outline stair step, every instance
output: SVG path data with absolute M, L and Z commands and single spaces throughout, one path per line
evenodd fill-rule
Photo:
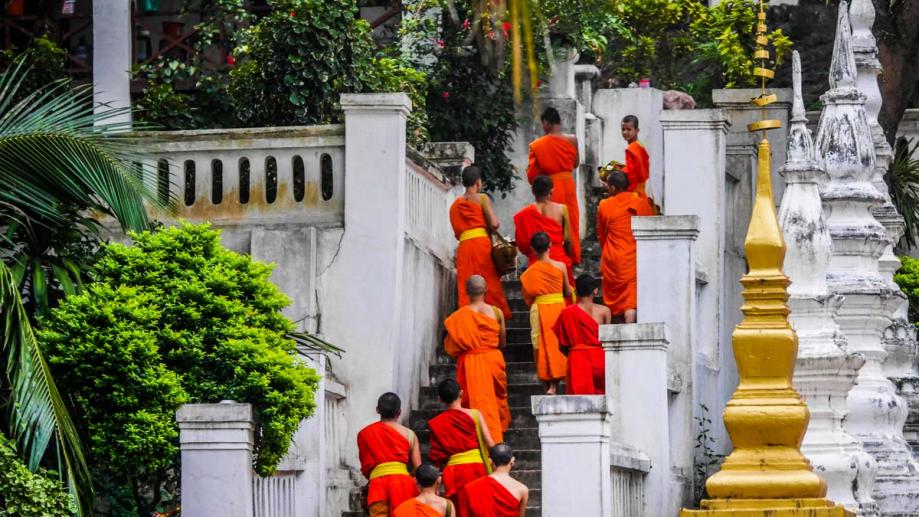
M 512 428 L 504 433 L 504 441 L 510 445 L 513 449 L 530 450 L 536 450 L 540 448 L 540 443 L 537 428 L 520 428 L 514 429 Z M 427 428 L 423 430 L 415 430 L 419 440 L 422 444 L 428 445 L 430 432 Z
M 409 427 L 417 432 L 421 430 L 428 430 L 427 422 L 441 413 L 443 409 L 442 407 L 437 409 L 431 409 L 415 410 L 411 412 L 409 422 Z M 512 411 L 512 417 L 511 428 L 533 428 L 537 427 L 537 422 L 534 416 L 528 411 L 519 410 L 521 411 Z
M 531 396 L 544 394 L 542 384 L 532 383 L 527 384 L 508 384 L 508 403 L 511 408 L 525 408 L 528 412 L 531 405 L 530 400 Z M 443 406 L 438 399 L 436 391 L 436 386 L 430 386 L 426 387 L 422 387 L 419 399 L 419 410 L 442 410 Z
M 535 365 L 532 361 L 514 362 L 506 362 L 506 371 L 508 379 L 508 383 L 513 384 L 538 383 L 539 382 L 535 372 Z M 430 385 L 435 386 L 446 378 L 455 378 L 456 374 L 456 366 L 454 362 L 432 365 L 429 370 L 430 378 Z

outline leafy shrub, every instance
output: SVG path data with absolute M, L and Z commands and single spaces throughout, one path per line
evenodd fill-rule
M 67 77 L 65 67 L 68 53 L 47 36 L 38 36 L 33 39 L 28 46 L 23 49 L 9 48 L 2 51 L 0 63 L 5 69 L 18 59 L 25 59 L 25 63 L 29 66 L 29 72 L 25 77 L 17 93 L 13 98 L 11 106 L 35 91 L 47 88 L 51 84 Z
M 909 301 L 908 318 L 910 322 L 919 327 L 919 259 L 908 256 L 900 256 L 901 267 L 894 276 L 894 280 L 907 297 Z
M 73 515 L 74 511 L 70 497 L 61 483 L 51 478 L 46 471 L 31 472 L 19 458 L 12 442 L 0 435 L 0 515 L 23 516 L 43 516 L 52 517 Z
M 278 312 L 290 302 L 268 279 L 272 268 L 221 247 L 218 232 L 206 226 L 185 226 L 131 234 L 135 245 L 106 244 L 97 265 L 97 279 L 83 294 L 67 297 L 43 324 L 40 336 L 61 391 L 70 394 L 90 445 L 90 464 L 103 481 L 103 496 L 137 514 L 145 516 L 175 495 L 178 452 L 178 433 L 173 414 L 180 404 L 188 402 L 212 403 L 227 399 L 254 404 L 260 429 L 255 444 L 255 467 L 260 475 L 270 475 L 285 454 L 300 421 L 313 413 L 318 376 L 294 358 L 295 343 L 286 336 L 295 326 Z

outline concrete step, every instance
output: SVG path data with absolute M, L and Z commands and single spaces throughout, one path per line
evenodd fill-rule
M 529 339 L 523 343 L 510 343 L 502 350 L 506 363 L 517 362 L 526 362 L 533 363 L 534 359 L 532 345 Z M 448 365 L 455 364 L 454 360 L 444 353 L 437 352 L 433 360 L 432 365 Z
M 417 432 L 421 430 L 428 430 L 427 422 L 440 414 L 443 410 L 442 407 L 437 409 L 433 409 L 413 410 L 410 415 L 409 422 L 409 427 Z M 535 418 L 529 411 L 525 411 L 523 407 L 511 412 L 512 419 L 510 428 L 533 428 L 537 427 L 537 422 Z
M 530 401 L 530 396 L 543 394 L 543 388 L 541 384 L 533 383 L 525 384 L 508 384 L 508 403 L 511 408 L 524 408 L 528 411 L 531 406 Z M 442 410 L 443 406 L 437 397 L 436 386 L 421 387 L 419 401 L 419 410 Z
M 510 428 L 504 434 L 504 441 L 510 445 L 513 449 L 528 450 L 539 450 L 540 444 L 537 428 Z M 425 444 L 429 443 L 430 430 L 421 430 L 416 432 L 420 443 Z
M 531 360 L 520 362 L 506 362 L 506 371 L 509 384 L 539 383 L 535 371 L 535 365 Z M 430 385 L 435 386 L 444 379 L 456 377 L 456 366 L 453 362 L 446 364 L 436 364 L 431 366 L 429 370 L 430 380 Z

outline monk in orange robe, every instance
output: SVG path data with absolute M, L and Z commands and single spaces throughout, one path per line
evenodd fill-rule
M 549 176 L 554 184 L 551 200 L 566 205 L 571 223 L 571 256 L 574 264 L 580 264 L 580 249 L 579 224 L 580 212 L 577 197 L 577 190 L 573 175 L 580 162 L 577 138 L 573 135 L 563 133 L 561 127 L 561 116 L 555 108 L 547 108 L 540 117 L 545 135 L 529 144 L 529 165 L 527 171 L 527 177 L 531 185 L 539 175 Z
M 459 309 L 446 319 L 444 324 L 447 334 L 444 343 L 445 351 L 457 361 L 457 379 L 462 389 L 462 407 L 479 410 L 483 417 L 490 434 L 497 441 L 501 441 L 510 423 L 510 413 L 508 403 L 506 365 L 501 349 L 504 345 L 506 333 L 505 321 L 500 310 L 484 302 L 484 297 L 487 288 L 485 278 L 474 274 L 466 281 L 466 289 L 470 297 L 470 304 Z
M 377 412 L 380 416 L 380 421 L 367 426 L 358 433 L 357 440 L 362 474 L 370 480 L 367 501 L 370 517 L 387 517 L 403 502 L 414 497 L 419 493 L 414 481 L 409 472 L 421 464 L 420 448 L 414 432 L 398 423 L 401 412 L 401 400 L 395 393 L 385 393 L 378 399 Z
M 566 205 L 551 201 L 553 186 L 552 180 L 546 176 L 539 176 L 533 181 L 532 190 L 536 202 L 524 208 L 514 215 L 516 243 L 520 252 L 528 256 L 530 264 L 536 261 L 536 254 L 530 246 L 530 238 L 536 233 L 541 231 L 546 233 L 550 240 L 549 258 L 565 264 L 570 284 L 574 283 L 572 267 L 573 261 L 571 248 L 572 236 L 570 219 Z
M 529 491 L 527 487 L 509 475 L 515 462 L 513 451 L 508 445 L 501 443 L 491 449 L 491 458 L 494 465 L 494 473 L 489 476 L 478 479 L 468 484 L 460 496 L 459 513 L 469 517 L 525 517 Z
M 611 323 L 611 314 L 609 308 L 593 303 L 598 293 L 598 282 L 586 272 L 577 278 L 576 287 L 578 302 L 562 311 L 553 329 L 558 338 L 561 350 L 568 357 L 568 376 L 566 382 L 566 394 L 575 395 L 590 395 L 605 394 L 605 354 L 599 340 L 599 325 Z
M 598 242 L 602 245 L 601 267 L 603 300 L 614 317 L 621 317 L 625 323 L 635 323 L 637 318 L 637 285 L 636 244 L 631 227 L 631 217 L 636 216 L 647 216 L 653 213 L 646 199 L 635 192 L 627 192 L 628 178 L 622 172 L 613 172 L 607 176 L 607 186 L 610 196 L 599 204 L 597 219 Z
M 626 115 L 621 122 L 621 133 L 623 138 L 628 144 L 625 153 L 625 165 L 621 168 L 621 172 L 625 173 L 629 181 L 628 192 L 635 192 L 646 198 L 646 184 L 650 176 L 650 158 L 648 152 L 638 139 L 639 129 L 639 119 L 633 115 Z
M 449 500 L 439 496 L 438 492 L 441 482 L 441 475 L 437 468 L 430 464 L 423 464 L 417 470 L 415 476 L 420 493 L 417 497 L 409 499 L 399 505 L 394 512 L 393 517 L 452 517 L 456 516 L 454 504 Z
M 430 433 L 430 444 L 429 459 L 435 465 L 443 469 L 444 496 L 458 504 L 458 495 L 468 483 L 491 473 L 491 467 L 487 451 L 495 445 L 487 425 L 483 425 L 481 413 L 474 409 L 463 408 L 461 403 L 462 389 L 458 382 L 452 379 L 445 379 L 438 386 L 438 397 L 448 407 L 445 411 L 427 422 Z
M 530 239 L 530 245 L 537 255 L 537 260 L 531 263 L 520 278 L 524 300 L 530 307 L 531 338 L 533 343 L 537 374 L 544 384 L 546 394 L 553 395 L 557 393 L 558 382 L 567 375 L 567 360 L 559 349 L 558 339 L 552 329 L 559 315 L 566 305 L 565 301 L 570 295 L 566 265 L 549 258 L 549 238 L 545 232 L 538 232 Z
M 500 278 L 491 256 L 492 242 L 489 232 L 496 231 L 500 224 L 495 215 L 487 196 L 480 193 L 482 186 L 481 170 L 475 164 L 465 168 L 462 174 L 462 179 L 465 190 L 464 194 L 456 199 L 449 209 L 450 221 L 459 244 L 456 253 L 456 260 L 458 295 L 458 306 L 462 307 L 469 304 L 469 296 L 462 287 L 470 276 L 477 275 L 484 277 L 488 286 L 488 290 L 485 295 L 485 300 L 488 304 L 498 307 L 506 319 L 512 315 L 503 290 Z

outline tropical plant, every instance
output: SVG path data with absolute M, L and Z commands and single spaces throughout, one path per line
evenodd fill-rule
M 63 485 L 52 478 L 51 474 L 43 471 L 31 472 L 18 456 L 14 444 L 4 437 L 0 435 L 0 515 L 42 516 L 49 517 L 64 517 L 73 515 L 72 501 Z
M 918 156 L 919 142 L 914 142 L 903 137 L 899 137 L 895 142 L 894 157 L 889 170 L 885 178 L 892 203 L 903 218 L 905 226 L 904 233 L 898 244 L 902 248 L 907 250 L 916 247 L 916 232 L 919 228 L 919 161 L 912 156 Z
M 919 259 L 908 256 L 900 256 L 901 266 L 894 276 L 894 280 L 909 300 L 908 317 L 909 321 L 914 325 L 919 327 Z
M 313 414 L 318 376 L 295 357 L 297 342 L 325 345 L 305 335 L 293 333 L 294 325 L 279 312 L 291 302 L 268 279 L 272 268 L 221 247 L 219 233 L 206 225 L 187 225 L 131 234 L 134 245 L 106 244 L 96 265 L 95 281 L 80 294 L 69 296 L 43 320 L 39 335 L 55 376 L 73 399 L 83 435 L 90 448 L 89 458 L 93 473 L 101 482 L 101 497 L 124 514 L 147 515 L 175 504 L 178 486 L 178 430 L 175 420 L 175 410 L 185 402 L 215 403 L 227 399 L 253 404 L 259 422 L 255 445 L 255 468 L 260 475 L 270 475 L 285 454 L 301 420 Z
M 27 91 L 29 71 L 23 56 L 0 74 L 0 229 L 0 313 L 4 314 L 0 359 L 6 364 L 5 377 L 0 378 L 0 399 L 10 410 L 7 430 L 31 470 L 36 470 L 45 458 L 69 481 L 71 491 L 82 508 L 87 509 L 92 502 L 92 487 L 78 434 L 40 350 L 32 329 L 33 316 L 53 305 L 62 293 L 76 293 L 85 275 L 87 255 L 77 250 L 90 244 L 90 235 L 98 241 L 97 224 L 85 214 L 111 215 L 126 229 L 141 229 L 148 224 L 143 200 L 159 203 L 144 186 L 145 172 L 133 164 L 140 159 L 134 139 L 125 133 L 115 134 L 131 127 L 121 120 L 127 111 L 114 109 L 93 113 L 91 85 L 73 88 L 66 79 Z

